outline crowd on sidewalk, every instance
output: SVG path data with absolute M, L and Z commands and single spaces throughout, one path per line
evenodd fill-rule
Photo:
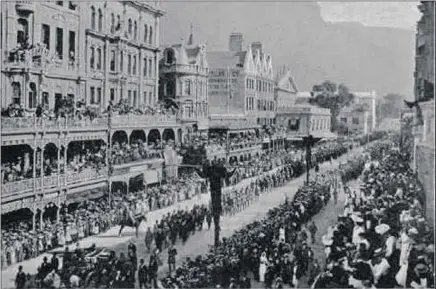
M 312 286 L 314 288 L 396 288 L 400 287 L 413 288 L 434 288 L 434 232 L 426 221 L 422 207 L 423 191 L 408 164 L 407 158 L 390 144 L 385 142 L 368 152 L 372 160 L 366 167 L 362 177 L 362 186 L 356 190 L 346 189 L 346 204 L 344 212 L 338 219 L 337 224 L 329 229 L 327 234 L 323 238 L 326 255 L 326 267 L 324 272 L 320 274 Z
M 136 271 L 138 271 L 138 280 L 140 285 L 146 285 L 157 289 L 157 272 L 162 263 L 162 254 L 164 250 L 168 250 L 168 262 L 172 270 L 177 253 L 174 246 L 179 239 L 183 243 L 198 230 L 202 230 L 206 219 L 210 230 L 211 214 L 206 206 L 195 205 L 191 210 L 181 210 L 170 212 L 154 224 L 153 228 L 148 228 L 144 239 L 147 250 L 151 255 L 147 265 L 144 259 L 138 259 L 137 248 L 133 243 L 129 243 L 127 255 L 123 251 L 118 255 L 113 251 L 105 251 L 93 245 L 89 248 L 81 248 L 78 242 L 74 251 L 67 249 L 54 253 L 50 261 L 45 257 L 38 269 L 36 276 L 26 275 L 20 267 L 16 280 L 17 288 L 59 288 L 63 286 L 70 288 L 86 287 L 97 288 L 134 288 L 136 280 Z M 63 258 L 61 267 L 59 258 Z
M 121 192 L 115 192 L 110 199 L 106 196 L 96 200 L 88 200 L 83 202 L 74 210 L 65 205 L 59 208 L 59 222 L 54 218 L 45 218 L 42 223 L 36 222 L 36 231 L 32 232 L 32 220 L 24 221 L 12 221 L 2 227 L 2 242 L 1 263 L 2 269 L 19 262 L 35 257 L 56 247 L 69 244 L 92 235 L 97 235 L 120 223 L 124 207 L 123 202 L 127 200 L 132 211 L 136 213 L 144 213 L 163 208 L 184 200 L 190 199 L 199 194 L 206 192 L 204 184 L 198 176 L 187 175 L 175 182 L 152 187 L 127 194 L 123 198 Z

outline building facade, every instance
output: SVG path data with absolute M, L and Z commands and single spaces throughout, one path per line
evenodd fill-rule
M 338 123 L 341 123 L 347 127 L 350 133 L 355 132 L 362 134 L 368 134 L 370 130 L 371 122 L 369 115 L 370 115 L 369 111 L 365 109 L 358 108 L 354 106 L 342 108 L 338 116 L 337 117 Z
M 415 78 L 415 99 L 420 100 L 434 98 L 434 92 L 435 76 L 434 72 L 435 58 L 435 37 L 434 33 L 435 17 L 435 2 L 431 1 L 421 1 L 418 7 L 422 14 L 420 19 L 417 24 L 417 28 L 415 46 L 416 46 L 415 51 L 416 51 L 415 58 L 415 70 L 414 74 Z
M 434 91 L 435 77 L 434 69 L 435 61 L 434 37 L 435 13 L 435 2 L 431 1 L 421 1 L 418 7 L 422 14 L 420 19 L 417 24 L 416 43 L 415 68 L 414 76 L 415 78 L 415 100 L 419 101 L 419 105 L 422 112 L 422 119 L 415 115 L 413 159 L 413 166 L 426 193 L 426 216 L 429 224 L 433 224 L 434 220 L 435 171 L 434 168 L 435 149 L 434 145 L 435 123 Z
M 355 104 L 360 107 L 361 107 L 368 112 L 368 121 L 367 119 L 368 127 L 368 131 L 372 131 L 376 129 L 377 127 L 377 117 L 376 113 L 377 109 L 377 94 L 374 90 L 370 92 L 351 92 L 355 97 Z
M 301 141 L 303 137 L 310 134 L 317 138 L 330 138 L 335 136 L 330 133 L 330 120 L 331 115 L 329 109 L 320 108 L 309 104 L 307 93 L 302 93 L 298 91 L 298 88 L 289 68 L 283 67 L 278 70 L 276 75 L 275 96 L 277 104 L 276 125 L 285 127 L 286 136 L 288 141 Z
M 149 184 L 161 181 L 163 177 L 162 167 L 166 161 L 163 157 L 115 162 L 112 149 L 120 143 L 132 144 L 139 140 L 147 144 L 155 144 L 170 139 L 177 141 L 182 139 L 182 128 L 175 115 L 112 115 L 83 119 L 61 116 L 57 118 L 35 117 L 35 108 L 39 104 L 52 112 L 65 99 L 75 103 L 83 100 L 85 105 L 100 110 L 105 110 L 110 101 L 128 100 L 129 104 L 136 107 L 156 105 L 158 88 L 159 18 L 164 14 L 156 2 L 131 1 L 101 2 L 57 1 L 51 2 L 19 1 L 21 2 L 1 2 L 1 40 L 2 70 L 1 103 L 3 109 L 13 104 L 31 112 L 21 117 L 1 117 L 2 171 L 1 203 L 3 214 L 23 209 L 33 211 L 34 226 L 37 218 L 42 222 L 42 216 L 47 207 L 59 207 L 64 203 L 72 203 L 85 196 L 99 196 L 91 192 L 109 193 L 119 184 L 127 190 L 134 179 L 138 177 Z M 75 169 L 89 152 L 96 149 L 105 166 L 98 169 L 87 168 L 82 170 Z M 17 179 L 5 180 L 3 175 L 13 166 L 21 166 L 24 174 Z
M 221 52 L 208 52 L 209 72 L 209 110 L 212 115 L 229 114 L 242 114 L 249 118 L 254 118 L 261 125 L 269 125 L 274 123 L 276 108 L 274 93 L 275 81 L 271 56 L 266 55 L 260 42 L 255 42 L 248 46 L 246 50 L 243 50 L 243 35 L 239 33 L 232 33 L 229 39 L 229 51 Z
M 207 62 L 206 47 L 204 44 L 194 45 L 192 31 L 187 44 L 184 43 L 172 45 L 164 48 L 162 58 L 159 63 L 160 78 L 159 95 L 162 100 L 171 99 L 176 102 L 180 107 L 180 118 L 182 122 L 188 126 L 195 126 L 200 130 L 207 130 L 208 126 L 208 75 L 209 71 Z
M 137 1 L 93 2 L 59 1 L 49 2 L 30 2 L 23 1 L 2 3 L 2 54 L 3 58 L 2 75 L 2 106 L 5 107 L 12 103 L 20 104 L 25 109 L 35 109 L 39 103 L 51 110 L 65 96 L 75 102 L 81 100 L 102 110 L 106 109 L 109 101 L 116 102 L 126 98 L 133 106 L 156 105 L 158 89 L 159 19 L 164 14 L 157 6 Z

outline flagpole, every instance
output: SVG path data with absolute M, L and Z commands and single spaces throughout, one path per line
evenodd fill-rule
M 230 99 L 230 69 L 228 65 L 227 67 L 227 83 L 228 89 L 227 106 L 227 114 L 230 114 L 229 108 L 230 104 L 229 105 Z

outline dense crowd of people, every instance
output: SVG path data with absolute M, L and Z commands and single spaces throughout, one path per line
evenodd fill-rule
M 399 287 L 414 288 L 434 288 L 434 233 L 425 220 L 422 205 L 423 192 L 404 155 L 397 150 L 390 148 L 389 143 L 384 143 L 370 151 L 371 162 L 365 169 L 362 179 L 363 184 L 359 190 L 346 189 L 346 204 L 344 212 L 338 219 L 338 223 L 328 231 L 323 240 L 326 250 L 326 270 L 314 281 L 313 288 L 395 288 Z
M 189 237 L 198 230 L 202 230 L 206 219 L 210 229 L 210 212 L 206 206 L 195 205 L 191 210 L 178 210 L 167 214 L 161 220 L 156 222 L 152 228 L 148 227 L 144 240 L 147 251 L 152 254 L 147 265 L 143 259 L 138 260 L 137 249 L 133 243 L 129 243 L 127 255 L 122 252 L 118 255 L 113 251 L 103 253 L 94 245 L 89 248 L 81 248 L 78 242 L 75 251 L 70 251 L 67 246 L 64 251 L 54 254 L 50 261 L 46 257 L 39 267 L 36 276 L 27 276 L 23 279 L 17 277 L 17 283 L 22 283 L 23 287 L 17 288 L 58 288 L 63 284 L 69 288 L 76 288 L 81 286 L 99 288 L 134 288 L 136 280 L 136 271 L 138 271 L 138 280 L 141 285 L 157 287 L 157 269 L 162 265 L 161 254 L 164 250 L 168 250 L 169 255 L 168 260 L 169 265 L 173 264 L 178 251 L 173 247 L 179 239 L 184 244 Z M 57 255 L 62 256 L 62 269 Z M 92 258 L 98 258 L 97 262 L 92 262 Z M 33 284 L 34 287 L 25 287 Z
M 123 197 L 121 192 L 114 192 L 111 200 L 106 197 L 96 200 L 88 200 L 82 203 L 74 210 L 70 209 L 65 205 L 60 208 L 59 223 L 54 219 L 44 218 L 41 228 L 36 222 L 37 229 L 32 232 L 32 221 L 12 221 L 2 227 L 2 243 L 1 264 L 3 268 L 37 256 L 58 246 L 64 246 L 89 236 L 99 234 L 120 223 L 123 218 L 124 202 L 128 200 L 130 208 L 134 214 L 144 213 L 163 208 L 190 198 L 207 191 L 204 182 L 198 176 L 186 175 L 175 182 L 156 186 L 151 186 L 147 189 L 129 193 Z
M 33 157 L 29 152 L 21 153 L 14 152 L 4 157 L 2 164 L 2 184 L 19 181 L 33 178 L 33 170 L 35 170 L 35 177 L 41 177 L 41 172 L 46 177 L 58 174 L 65 174 L 65 161 L 63 152 L 58 161 L 56 152 L 52 150 L 52 151 L 44 153 L 42 166 L 41 163 L 41 151 L 37 151 L 35 159 L 37 161 L 33 164 Z M 66 166 L 67 172 L 81 172 L 87 170 L 98 172 L 103 168 L 107 166 L 106 155 L 106 146 L 104 143 L 92 142 L 85 147 L 75 150 L 74 153 L 67 156 L 67 162 Z
M 287 200 L 284 204 L 269 211 L 267 217 L 262 220 L 252 223 L 229 238 L 224 238 L 218 248 L 214 248 L 205 256 L 197 256 L 194 260 L 188 259 L 174 272 L 161 281 L 165 288 L 251 288 L 250 274 L 258 282 L 262 282 L 268 288 L 272 288 L 273 284 L 281 288 L 285 283 L 297 285 L 298 279 L 310 271 L 312 276 L 316 261 L 313 258 L 313 253 L 307 243 L 308 234 L 298 232 L 314 215 L 318 213 L 329 200 L 331 195 L 330 186 L 332 182 L 331 174 L 318 176 L 308 184 L 299 189 L 292 201 Z M 328 159 L 337 153 L 332 147 L 332 156 L 319 153 L 319 159 Z M 360 170 L 361 166 L 346 165 L 343 170 Z M 315 230 L 312 223 L 305 232 L 310 231 L 312 236 Z
M 112 160 L 113 164 L 122 164 L 140 160 L 148 159 L 163 158 L 162 149 L 159 142 L 156 142 L 150 145 L 148 145 L 139 139 L 129 144 L 126 142 L 115 142 L 112 147 Z

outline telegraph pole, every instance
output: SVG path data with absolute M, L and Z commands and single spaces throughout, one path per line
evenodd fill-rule
M 313 136 L 309 134 L 308 136 L 304 137 L 303 138 L 303 143 L 305 144 L 306 154 L 306 183 L 308 186 L 309 182 L 310 173 L 311 163 L 311 158 L 312 154 L 311 153 L 311 149 L 315 141 L 314 142 Z

